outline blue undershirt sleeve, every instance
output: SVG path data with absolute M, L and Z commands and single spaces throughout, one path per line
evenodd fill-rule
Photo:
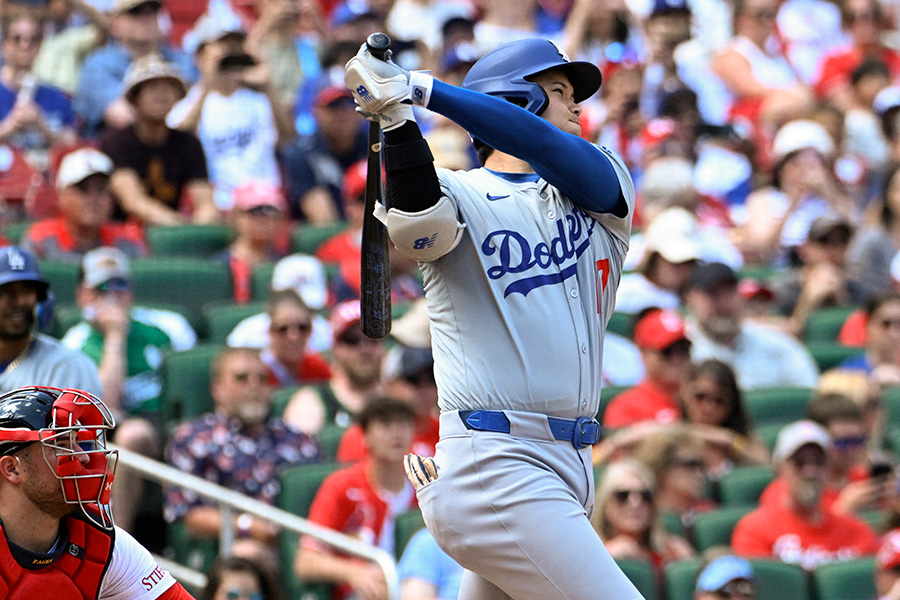
M 617 175 L 611 162 L 604 154 L 588 141 L 559 129 L 544 119 L 502 99 L 454 86 L 435 80 L 427 108 L 452 120 L 464 128 L 474 137 L 481 140 L 493 148 L 528 162 L 539 176 L 557 188 L 581 208 L 595 212 L 620 213 L 624 204 Z

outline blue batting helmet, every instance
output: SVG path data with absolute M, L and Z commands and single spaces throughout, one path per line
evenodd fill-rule
M 49 284 L 42 276 L 40 272 L 37 259 L 29 252 L 17 246 L 5 246 L 0 248 L 0 285 L 20 281 L 30 281 L 37 284 L 39 300 L 46 300 Z
M 579 103 L 590 97 L 599 89 L 602 79 L 600 71 L 593 63 L 578 61 L 572 62 L 554 42 L 546 39 L 523 39 L 506 44 L 490 52 L 477 61 L 469 71 L 462 84 L 464 88 L 500 97 L 517 104 L 525 103 L 523 108 L 535 114 L 541 114 L 549 102 L 546 94 L 539 85 L 527 79 L 549 70 L 561 71 L 567 76 L 574 89 L 574 100 Z

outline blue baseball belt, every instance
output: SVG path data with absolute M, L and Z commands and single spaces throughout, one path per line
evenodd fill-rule
M 601 426 L 596 419 L 581 417 L 573 420 L 547 416 L 546 418 L 551 432 L 556 440 L 571 442 L 576 449 L 581 449 L 599 443 Z M 509 434 L 511 430 L 509 418 L 502 411 L 478 410 L 458 411 L 466 429 Z

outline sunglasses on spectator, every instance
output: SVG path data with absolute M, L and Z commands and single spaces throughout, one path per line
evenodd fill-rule
M 810 465 L 817 467 L 824 467 L 826 463 L 826 459 L 825 456 L 817 456 L 813 457 L 796 455 L 789 458 L 790 462 L 793 463 L 799 470 Z
M 237 383 L 246 383 L 250 382 L 252 377 L 257 383 L 264 384 L 268 382 L 268 375 L 265 373 L 238 372 L 233 374 L 232 377 Z
M 753 11 L 748 11 L 746 15 L 755 20 L 760 21 L 774 21 L 777 17 L 777 11 L 769 9 L 760 9 Z
M 687 340 L 678 340 L 660 351 L 663 357 L 667 359 L 677 356 L 685 357 L 690 355 L 691 346 L 691 342 Z
M 226 600 L 263 600 L 263 594 L 259 591 L 247 592 L 234 588 L 230 589 L 224 591 Z
M 281 214 L 281 212 L 277 207 L 269 205 L 259 205 L 243 211 L 246 214 L 254 216 L 275 216 Z
M 705 393 L 707 392 L 698 391 L 693 394 L 693 398 L 699 402 L 705 402 L 707 401 L 712 402 L 720 406 L 728 406 L 731 404 L 728 398 L 711 394 Z
M 99 292 L 103 293 L 131 291 L 131 284 L 125 279 L 121 278 L 112 278 L 97 285 L 95 289 Z
M 15 45 L 25 42 L 29 46 L 36 45 L 40 44 L 42 40 L 42 35 L 30 35 L 12 34 L 7 38 Z
M 853 13 L 855 12 L 848 12 L 846 15 L 846 20 L 848 23 L 863 22 L 867 22 L 872 23 L 878 21 L 878 15 L 871 11 Z
M 618 503 L 623 505 L 627 503 L 632 496 L 636 496 L 641 501 L 646 504 L 650 504 L 652 502 L 653 498 L 651 491 L 646 489 L 641 490 L 617 490 L 612 493 L 612 495 Z
M 705 470 L 706 466 L 705 462 L 701 458 L 695 457 L 674 457 L 672 460 L 672 467 L 681 467 L 689 469 L 694 469 Z
M 833 438 L 833 444 L 837 449 L 842 450 L 857 448 L 865 446 L 867 439 L 865 436 L 846 436 L 848 437 Z
M 339 337 L 337 341 L 342 344 L 355 347 L 367 342 L 374 344 L 378 341 L 370 339 L 360 332 L 349 332 Z
M 739 597 L 741 598 L 754 599 L 757 593 L 756 585 L 748 581 L 732 581 L 713 593 L 719 598 L 725 600 Z
M 310 333 L 312 329 L 312 323 L 308 321 L 307 322 L 287 323 L 279 325 L 272 324 L 271 331 L 279 335 L 284 335 L 290 331 L 296 331 L 297 333 L 304 334 Z

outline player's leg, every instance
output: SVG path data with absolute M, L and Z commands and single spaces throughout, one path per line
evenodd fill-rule
M 467 569 L 463 574 L 458 597 L 459 600 L 512 600 L 510 596 L 504 592 L 499 588 L 476 573 Z

